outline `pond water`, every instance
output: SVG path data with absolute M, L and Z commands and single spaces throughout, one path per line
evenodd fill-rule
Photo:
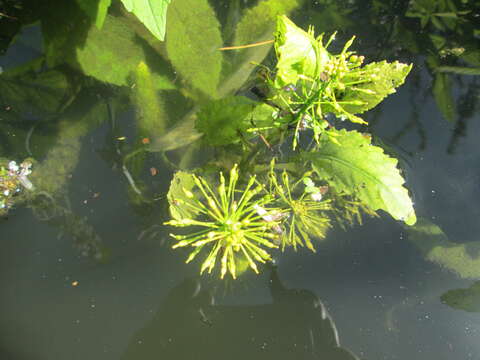
M 480 291 L 476 280 L 480 279 L 480 149 L 477 142 L 480 131 L 480 50 L 479 5 L 472 1 L 264 1 L 269 4 L 284 4 L 293 20 L 303 28 L 313 24 L 318 33 L 339 30 L 339 44 L 356 34 L 355 50 L 369 61 L 385 59 L 413 63 L 413 69 L 403 86 L 381 104 L 364 115 L 372 132 L 389 152 L 399 158 L 419 221 L 411 229 L 384 213 L 344 230 L 336 226 L 316 246 L 316 254 L 303 249 L 275 253 L 275 265 L 264 266 L 259 276 L 247 271 L 236 280 L 198 274 L 199 263 L 184 264 L 186 252 L 171 249 L 170 229 L 162 225 L 169 215 L 165 196 L 175 170 L 237 155 L 202 144 L 188 126 L 162 137 L 166 129 L 152 133 L 152 126 L 171 129 L 198 108 L 210 90 L 216 42 L 205 14 L 216 13 L 225 45 L 233 45 L 235 27 L 258 2 L 217 0 L 190 6 L 193 33 L 186 37 L 201 44 L 187 45 L 205 53 L 199 64 L 194 55 L 182 59 L 190 70 L 177 73 L 168 61 L 178 55 L 151 37 L 114 2 L 102 31 L 108 31 L 108 21 L 130 21 L 132 26 L 101 34 L 95 45 L 95 25 L 80 19 L 76 7 L 39 6 L 27 0 L 21 7 L 9 1 L 0 1 L 1 68 L 0 83 L 0 157 L 20 162 L 29 156 L 34 159 L 32 182 L 46 193 L 33 203 L 21 202 L 0 219 L 0 358 L 17 360 L 110 359 L 415 359 L 480 359 Z M 269 47 L 243 60 L 240 55 L 225 54 L 223 74 L 235 74 L 235 80 L 219 82 L 219 94 L 250 93 L 252 81 L 246 81 L 254 68 L 248 60 L 262 61 Z M 129 80 L 139 61 L 147 61 L 154 75 L 160 107 L 136 101 L 136 89 Z M 251 33 L 258 32 L 258 24 L 252 20 Z M 136 153 L 144 145 L 154 150 Z M 200 26 L 192 21 L 203 17 Z

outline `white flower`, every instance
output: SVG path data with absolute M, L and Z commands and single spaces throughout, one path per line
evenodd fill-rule
M 10 161 L 8 165 L 9 169 L 9 170 L 14 171 L 15 171 L 15 172 L 19 170 L 19 167 L 15 161 Z
M 317 202 L 322 200 L 322 194 L 320 192 L 316 192 L 311 194 L 311 199 L 315 201 L 317 201 Z

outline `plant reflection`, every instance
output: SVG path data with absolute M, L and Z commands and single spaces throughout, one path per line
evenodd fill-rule
M 289 359 L 310 359 L 353 360 L 358 358 L 344 347 L 340 346 L 338 332 L 334 322 L 319 298 L 309 290 L 288 289 L 282 283 L 275 269 L 273 269 L 268 284 L 273 301 L 269 304 L 253 305 L 216 305 L 212 289 L 204 288 L 197 279 L 187 279 L 170 291 L 151 321 L 142 329 L 135 334 L 122 358 L 124 360 L 137 360 L 157 358 L 180 359 Z
M 463 310 L 469 312 L 480 312 L 480 281 L 475 281 L 469 288 L 465 288 L 450 290 L 445 293 L 441 295 L 441 302 L 455 309 Z

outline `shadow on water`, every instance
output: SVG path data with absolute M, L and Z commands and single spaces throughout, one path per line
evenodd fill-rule
M 158 358 L 181 359 L 309 359 L 354 360 L 359 358 L 340 345 L 338 332 L 335 323 L 316 294 L 308 290 L 287 289 L 282 283 L 275 268 L 272 268 L 268 286 L 273 302 L 268 304 L 236 306 L 232 305 L 215 305 L 215 295 L 209 287 L 204 288 L 198 279 L 188 278 L 174 288 L 162 302 L 152 321 L 135 334 L 121 360 L 138 360 Z

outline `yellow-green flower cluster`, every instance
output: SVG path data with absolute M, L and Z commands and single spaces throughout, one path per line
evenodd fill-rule
M 211 272 L 219 260 L 221 267 L 220 275 L 222 279 L 228 271 L 234 279 L 237 273 L 237 261 L 243 259 L 247 261 L 251 269 L 258 273 L 257 262 L 264 263 L 271 260 L 271 256 L 265 249 L 278 248 L 274 241 L 279 235 L 274 231 L 279 225 L 279 211 L 275 209 L 268 209 L 273 201 L 264 190 L 264 186 L 258 183 L 255 176 L 251 176 L 246 186 L 240 190 L 236 189 L 239 176 L 237 165 L 231 169 L 228 183 L 222 172 L 219 177 L 219 185 L 215 187 L 210 185 L 207 179 L 201 176 L 192 175 L 200 196 L 196 196 L 189 190 L 184 189 L 184 194 L 188 200 L 180 199 L 173 199 L 177 204 L 192 209 L 192 213 L 199 214 L 193 218 L 185 216 L 164 223 L 176 227 L 199 228 L 184 235 L 176 234 L 170 234 L 177 242 L 172 248 L 189 247 L 194 247 L 186 261 L 188 263 L 204 250 L 208 253 L 201 266 L 201 274 L 205 271 Z
M 322 198 L 327 187 L 317 187 L 310 178 L 304 177 L 296 182 L 291 181 L 287 172 L 283 171 L 280 182 L 272 168 L 270 175 L 271 190 L 275 195 L 280 207 L 289 214 L 289 221 L 283 224 L 284 228 L 282 231 L 282 250 L 287 246 L 293 246 L 295 250 L 300 246 L 305 246 L 314 252 L 316 252 L 310 237 L 320 238 L 324 238 L 328 229 L 330 228 L 330 220 L 326 213 L 327 211 L 331 210 L 331 201 Z

